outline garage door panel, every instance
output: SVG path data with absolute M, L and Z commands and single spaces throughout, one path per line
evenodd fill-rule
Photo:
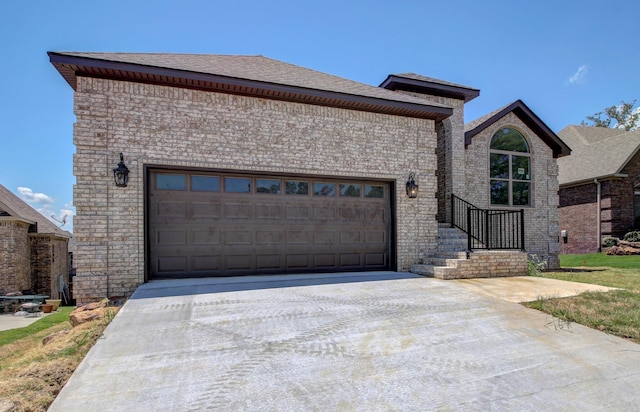
M 156 231 L 156 243 L 161 246 L 166 245 L 187 245 L 187 235 L 186 230 L 182 229 L 161 229 Z
M 332 244 L 337 242 L 337 235 L 336 231 L 314 231 L 313 234 L 314 244 Z
M 336 207 L 313 207 L 313 219 L 317 221 L 322 220 L 336 220 L 337 213 L 336 212 Z
M 220 218 L 222 205 L 220 203 L 206 202 L 192 202 L 190 203 L 192 211 L 191 216 L 195 218 L 208 218 L 215 219 Z
M 290 220 L 297 220 L 301 219 L 306 220 L 311 220 L 311 212 L 312 208 L 310 206 L 296 205 L 286 205 L 286 218 Z
M 225 255 L 224 260 L 225 264 L 224 269 L 232 271 L 242 270 L 251 271 L 254 267 L 254 256 L 247 254 L 240 254 L 238 255 Z
M 350 179 L 344 182 L 337 178 L 265 177 L 257 176 L 240 177 L 217 172 L 209 176 L 204 172 L 151 170 L 148 181 L 155 182 L 155 176 L 163 173 L 174 179 L 182 173 L 185 184 L 174 190 L 158 189 L 152 184 L 148 194 L 148 214 L 149 266 L 151 277 L 216 276 L 271 273 L 333 272 L 345 270 L 381 270 L 389 268 L 390 217 L 391 207 L 389 185 L 382 182 L 355 182 Z M 212 179 L 221 184 L 204 186 L 198 182 Z
M 253 231 L 249 230 L 225 230 L 224 235 L 224 245 L 253 245 Z
M 191 230 L 192 245 L 216 245 L 220 244 L 221 232 L 216 228 L 211 226 L 202 230 L 195 229 Z
M 187 258 L 184 256 L 164 256 L 157 259 L 157 269 L 159 273 L 180 273 L 184 272 L 188 270 L 187 263 Z
M 253 219 L 253 205 L 249 204 L 241 203 L 229 203 L 224 205 L 224 218 L 229 219 Z
M 218 255 L 207 255 L 203 256 L 192 256 L 192 270 L 199 272 L 218 272 L 222 270 L 221 264 L 222 258 Z

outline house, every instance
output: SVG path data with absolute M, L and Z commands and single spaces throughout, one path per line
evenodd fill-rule
M 557 134 L 573 149 L 573 155 L 559 160 L 560 206 L 560 229 L 565 231 L 567 243 L 563 245 L 564 253 L 591 253 L 600 251 L 603 239 L 610 237 L 622 238 L 629 230 L 640 230 L 640 131 L 629 131 L 600 127 L 578 126 L 568 126 Z
M 59 295 L 59 276 L 67 277 L 69 272 L 68 257 L 68 243 L 72 235 L 68 232 L 61 229 L 19 198 L 5 187 L 0 184 L 0 294 L 22 291 L 32 291 L 38 294 L 43 294 L 57 299 Z
M 526 253 L 538 254 L 554 266 L 559 252 L 558 233 L 557 158 L 569 154 L 569 148 L 520 100 L 464 128 L 464 104 L 480 95 L 478 89 L 410 73 L 391 75 L 375 87 L 260 56 L 49 52 L 50 61 L 74 90 L 75 200 L 74 234 L 76 238 L 74 294 L 79 304 L 111 295 L 129 296 L 141 283 L 154 279 L 280 273 L 306 273 L 375 270 L 413 270 L 441 277 L 502 276 L 526 272 Z M 468 232 L 454 260 L 442 246 L 460 227 Z

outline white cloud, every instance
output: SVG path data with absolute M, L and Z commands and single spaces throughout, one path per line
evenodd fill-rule
M 25 187 L 18 187 L 18 191 L 23 199 L 24 200 L 29 203 L 48 204 L 54 204 L 54 199 L 47 195 L 43 193 L 34 193 L 32 189 Z
M 580 66 L 577 71 L 573 75 L 569 77 L 568 82 L 568 84 L 579 84 L 584 83 L 585 79 L 588 74 L 588 67 L 585 63 L 585 65 Z

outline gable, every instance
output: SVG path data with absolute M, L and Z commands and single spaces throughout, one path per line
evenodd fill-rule
M 19 198 L 5 187 L 0 184 L 0 219 L 6 219 L 23 221 L 32 225 L 37 225 L 37 233 L 48 234 L 52 234 L 67 238 L 71 237 L 70 233 L 61 229 L 54 224 L 33 208 Z
M 553 157 L 556 158 L 569 155 L 572 151 L 567 144 L 557 135 L 534 113 L 520 100 L 514 102 L 465 125 L 465 146 L 470 145 L 474 136 L 480 133 L 510 113 L 514 114 L 542 140 L 546 144 L 552 149 Z
M 559 181 L 561 185 L 614 177 L 620 177 L 628 163 L 640 150 L 640 131 L 628 132 L 617 129 L 587 126 L 578 126 L 570 125 L 558 133 L 573 148 L 573 153 L 570 157 L 559 159 Z

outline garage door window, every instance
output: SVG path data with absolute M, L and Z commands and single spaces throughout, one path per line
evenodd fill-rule
M 163 174 L 157 174 L 156 185 L 157 189 L 164 190 L 186 190 L 186 182 L 185 175 Z
M 384 198 L 384 187 L 382 186 L 370 185 L 365 185 L 365 197 L 372 198 Z
M 191 191 L 215 192 L 219 191 L 219 176 L 195 176 L 195 175 L 191 177 Z
M 340 196 L 345 197 L 360 197 L 361 190 L 361 186 L 360 185 L 352 184 L 340 184 Z
M 313 188 L 314 186 L 314 195 L 317 196 L 324 196 L 331 197 L 335 196 L 336 189 L 336 185 L 331 183 L 323 183 L 317 182 L 319 183 L 314 183 Z
M 287 180 L 285 184 L 286 188 L 286 195 L 308 195 L 309 191 L 309 183 L 305 181 L 297 181 Z
M 263 179 L 256 179 L 256 189 L 257 193 L 281 194 L 281 180 Z
M 247 178 L 226 177 L 224 178 L 225 184 L 225 192 L 230 193 L 251 193 L 251 179 Z

